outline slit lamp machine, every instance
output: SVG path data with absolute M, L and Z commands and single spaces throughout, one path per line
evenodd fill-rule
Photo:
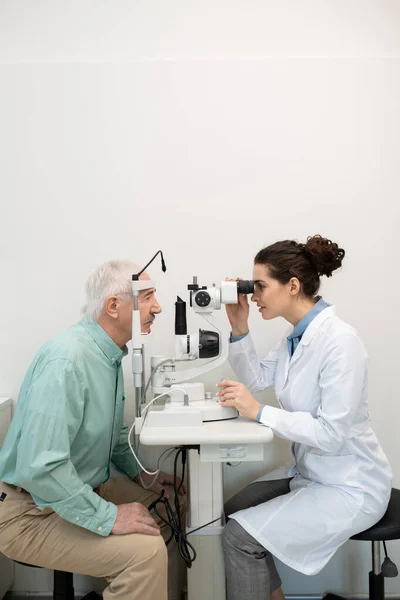
M 232 461 L 246 462 L 262 461 L 264 457 L 264 446 L 273 440 L 273 430 L 240 416 L 234 407 L 220 407 L 219 397 L 205 391 L 204 384 L 200 382 L 188 382 L 223 364 L 228 356 L 228 340 L 222 340 L 222 334 L 212 313 L 224 304 L 237 304 L 239 293 L 253 293 L 253 281 L 223 282 L 218 286 L 199 286 L 196 276 L 188 287 L 191 308 L 211 326 L 214 330 L 199 330 L 191 334 L 187 334 L 186 311 L 186 302 L 178 296 L 175 305 L 175 348 L 173 357 L 152 356 L 150 377 L 145 385 L 143 337 L 140 326 L 139 295 L 140 290 L 156 287 L 153 281 L 139 279 L 142 272 L 161 254 L 162 271 L 167 270 L 160 250 L 140 273 L 133 275 L 132 284 L 134 303 L 132 326 L 132 364 L 136 401 L 135 433 L 140 435 L 140 442 L 146 446 L 186 446 L 188 450 L 188 471 L 189 479 L 186 531 L 197 554 L 196 560 L 188 571 L 188 600 L 201 600 L 205 599 L 226 600 L 225 579 L 221 538 L 224 522 L 223 464 Z M 163 394 L 169 398 L 164 406 L 154 405 L 154 401 Z M 179 368 L 199 359 L 204 363 L 194 368 Z M 150 385 L 154 398 L 145 405 L 147 389 Z
M 223 304 L 237 304 L 239 293 L 249 294 L 254 292 L 254 281 L 222 281 L 219 286 L 200 286 L 197 281 L 197 277 L 193 277 L 193 282 L 187 286 L 190 296 L 190 305 L 194 312 L 201 316 L 214 330 L 201 329 L 191 334 L 187 334 L 186 302 L 178 296 L 175 305 L 175 357 L 152 356 L 150 361 L 151 371 L 147 385 L 145 385 L 145 372 L 143 335 L 141 331 L 139 305 L 139 291 L 155 287 L 155 282 L 151 280 L 139 280 L 140 276 L 160 253 L 162 270 L 167 271 L 161 249 L 139 273 L 132 275 L 132 287 L 134 303 L 132 319 L 132 368 L 136 407 L 135 432 L 140 434 L 142 423 L 142 412 L 146 399 L 146 394 L 150 384 L 153 397 L 164 394 L 170 396 L 170 400 L 165 402 L 163 410 L 150 410 L 147 416 L 147 425 L 153 427 L 198 427 L 204 422 L 233 419 L 239 416 L 237 410 L 232 407 L 221 407 L 217 396 L 205 391 L 204 384 L 200 382 L 183 383 L 198 377 L 223 364 L 228 358 L 228 343 L 222 343 L 222 335 L 212 311 L 220 309 Z M 194 368 L 178 370 L 179 366 L 199 359 L 208 359 L 202 364 Z

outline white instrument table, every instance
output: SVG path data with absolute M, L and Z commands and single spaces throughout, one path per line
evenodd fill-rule
M 254 421 L 246 419 L 242 417 L 228 420 L 211 422 L 206 422 L 200 427 L 147 427 L 145 420 L 140 436 L 140 442 L 144 445 L 200 445 L 219 444 L 223 443 L 228 444 L 252 444 L 259 443 L 263 444 L 268 443 L 273 440 L 273 432 L 269 427 L 265 427 Z
M 221 543 L 221 535 L 224 523 L 223 498 L 223 463 L 231 461 L 263 461 L 263 445 L 272 441 L 273 433 L 270 428 L 242 417 L 234 419 L 204 423 L 199 427 L 148 427 L 145 420 L 140 436 L 140 443 L 149 446 L 199 446 L 200 450 L 188 449 L 188 471 L 189 477 L 187 523 L 187 533 L 212 521 L 217 521 L 193 533 L 189 538 L 196 550 L 197 557 L 188 573 L 188 600 L 225 600 L 226 596 L 223 557 Z

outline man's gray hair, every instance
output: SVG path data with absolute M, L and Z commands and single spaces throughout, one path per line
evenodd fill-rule
M 85 285 L 86 295 L 86 303 L 82 310 L 83 314 L 92 320 L 98 320 L 103 312 L 105 300 L 110 296 L 123 296 L 127 297 L 132 296 L 132 274 L 140 272 L 140 267 L 132 261 L 112 260 L 104 263 L 94 270 L 88 278 Z

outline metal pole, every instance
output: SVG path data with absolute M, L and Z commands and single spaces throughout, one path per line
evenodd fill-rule
M 133 382 L 135 390 L 135 411 L 136 417 L 141 417 L 141 405 L 143 392 L 142 375 L 142 370 L 139 366 L 143 367 L 143 348 L 133 348 L 132 352 L 133 374 Z M 139 311 L 138 305 L 139 295 L 139 290 L 133 290 L 133 297 L 134 305 L 133 318 L 135 313 Z M 139 329 L 139 323 L 138 319 L 133 322 L 137 325 L 132 329 Z M 138 381 L 140 381 L 141 385 L 138 385 Z
M 381 572 L 381 563 L 380 546 L 380 542 L 378 541 L 373 541 L 372 544 L 372 570 L 375 575 L 379 575 Z

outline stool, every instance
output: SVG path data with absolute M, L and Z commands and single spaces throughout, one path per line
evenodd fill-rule
M 69 572 L 54 570 L 53 581 L 53 600 L 74 600 L 73 574 Z M 83 600 L 100 600 L 100 596 L 96 592 L 92 591 L 84 596 Z M 36 565 L 33 565 L 15 560 L 13 561 L 25 567 L 36 568 L 43 568 Z
M 372 570 L 369 574 L 369 600 L 384 600 L 384 577 L 393 577 L 397 576 L 397 568 L 387 556 L 385 541 L 391 540 L 400 539 L 400 490 L 393 488 L 387 511 L 380 521 L 370 528 L 351 537 L 351 539 L 357 540 L 368 541 L 372 542 Z M 342 597 L 334 594 L 329 593 L 323 596 L 325 600 L 344 600 Z M 381 567 L 380 546 L 382 541 L 384 545 L 386 557 Z

